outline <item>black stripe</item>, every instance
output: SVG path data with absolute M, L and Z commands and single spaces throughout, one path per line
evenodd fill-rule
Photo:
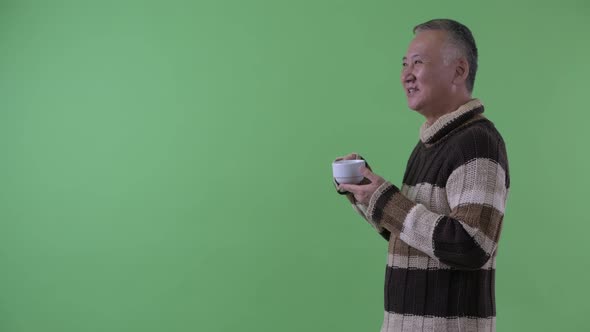
M 504 149 L 504 144 L 500 136 L 489 121 L 482 121 L 469 127 L 457 137 L 455 148 L 456 150 L 461 152 L 461 160 L 466 162 L 478 158 L 485 158 L 493 160 L 499 163 L 502 167 L 506 168 L 506 155 Z
M 451 266 L 463 269 L 477 269 L 484 265 L 489 260 L 490 256 L 482 249 L 457 220 L 449 217 L 444 217 L 436 224 L 433 234 L 434 254 L 444 263 Z
M 384 208 L 387 203 L 399 190 L 395 185 L 390 185 L 380 196 L 375 204 L 375 208 L 373 214 L 373 220 L 377 221 L 381 220 L 383 216 L 382 213 Z
M 476 158 L 486 158 L 494 161 L 500 165 L 505 171 L 506 175 L 506 186 L 509 187 L 508 164 L 506 149 L 503 139 L 496 129 L 492 122 L 488 121 L 480 121 L 471 126 L 460 135 L 455 145 L 455 149 L 458 153 L 458 161 L 455 166 L 456 168 Z
M 404 177 L 403 183 L 410 186 L 414 186 L 420 183 L 427 183 L 441 187 L 445 187 L 449 175 L 457 168 L 476 158 L 486 158 L 496 162 L 506 171 L 506 186 L 509 187 L 508 164 L 504 141 L 491 122 L 485 119 L 475 121 L 464 128 L 460 128 L 448 138 L 438 144 L 428 147 L 420 142 L 416 145 L 409 159 Z
M 474 271 L 452 270 L 409 270 L 391 267 L 387 267 L 385 278 L 385 311 L 422 316 L 451 317 L 462 317 L 466 316 L 482 318 L 487 318 L 496 315 L 493 287 L 495 280 L 495 270 L 480 270 Z

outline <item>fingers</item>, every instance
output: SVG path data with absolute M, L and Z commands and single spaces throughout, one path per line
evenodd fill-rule
M 367 191 L 367 185 L 340 184 L 339 187 L 340 190 L 345 190 L 349 192 L 347 196 L 351 202 L 351 203 L 355 204 L 357 202 L 365 204 L 367 203 L 367 197 L 369 197 Z
M 341 184 L 338 186 L 338 190 L 341 191 L 346 191 L 350 192 L 354 194 L 357 192 L 358 192 L 360 186 L 351 184 Z
M 380 176 L 374 173 L 366 167 L 361 167 L 361 172 L 366 180 L 367 179 L 369 180 L 374 189 L 376 189 L 384 183 L 386 182 L 386 180 Z
M 359 154 L 357 153 L 350 153 L 350 154 L 336 158 L 335 161 L 344 160 L 355 160 L 359 158 Z
M 368 179 L 369 178 L 364 177 L 363 178 L 359 184 L 360 185 L 365 185 L 370 184 L 373 182 Z
M 377 179 L 378 176 L 375 174 L 364 165 L 362 166 L 361 167 L 361 172 L 364 177 L 372 181 L 372 182 Z

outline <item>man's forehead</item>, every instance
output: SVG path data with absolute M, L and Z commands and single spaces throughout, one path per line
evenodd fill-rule
M 420 57 L 423 55 L 419 53 L 413 53 L 403 57 L 402 59 L 405 60 L 409 58 L 413 58 Z
M 447 36 L 445 31 L 437 30 L 425 30 L 417 33 L 410 43 L 406 54 L 405 59 L 410 58 L 417 56 L 425 56 L 432 55 L 432 53 L 440 50 L 443 46 L 446 40 Z

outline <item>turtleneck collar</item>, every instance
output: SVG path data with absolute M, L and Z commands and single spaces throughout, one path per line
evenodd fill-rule
M 477 99 L 473 99 L 460 106 L 457 110 L 439 117 L 432 125 L 428 126 L 426 122 L 420 127 L 420 140 L 426 144 L 432 144 L 466 122 L 479 114 L 483 113 L 484 109 L 483 104 Z

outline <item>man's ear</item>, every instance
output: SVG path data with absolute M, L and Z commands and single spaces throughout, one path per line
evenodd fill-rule
M 460 57 L 457 61 L 455 68 L 455 72 L 454 76 L 453 83 L 458 84 L 456 83 L 461 83 L 466 81 L 470 70 L 468 61 L 463 57 Z

